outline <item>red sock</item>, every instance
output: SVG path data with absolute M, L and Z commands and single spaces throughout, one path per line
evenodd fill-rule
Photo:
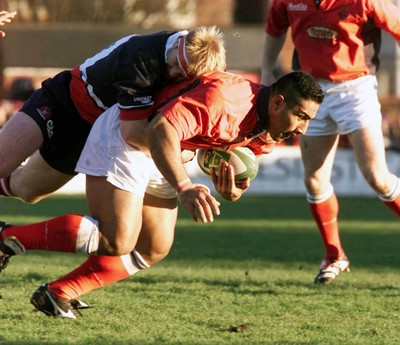
M 7 237 L 14 236 L 23 244 L 26 250 L 40 250 L 66 252 L 76 252 L 76 245 L 77 235 L 81 225 L 82 220 L 85 216 L 70 214 L 61 216 L 42 222 L 33 224 L 18 226 L 12 226 L 3 230 L 1 233 L 2 240 Z
M 384 201 L 384 203 L 396 216 L 400 218 L 400 195 L 398 195 L 394 200 L 390 201 Z
M 59 298 L 68 300 L 77 298 L 82 295 L 94 290 L 126 278 L 135 273 L 138 272 L 138 269 L 126 267 L 125 259 L 132 256 L 129 254 L 124 256 L 91 256 L 80 266 L 65 276 L 49 284 L 49 288 L 54 295 Z
M 326 254 L 325 259 L 334 261 L 341 258 L 344 253 L 340 239 L 337 217 L 339 212 L 339 205 L 335 192 L 329 198 L 322 202 L 318 203 L 309 203 L 310 209 L 315 221 L 316 222 L 324 243 Z

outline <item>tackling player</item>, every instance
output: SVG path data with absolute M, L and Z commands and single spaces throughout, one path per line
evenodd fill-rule
M 212 213 L 219 214 L 218 203 L 204 186 L 192 184 L 181 162 L 181 149 L 248 146 L 257 154 L 269 153 L 275 143 L 305 133 L 309 122 L 313 119 L 324 96 L 318 84 L 308 73 L 294 72 L 280 79 L 270 87 L 254 83 L 229 73 L 213 72 L 204 75 L 192 81 L 166 87 L 158 94 L 156 110 L 150 117 L 150 122 L 144 130 L 137 112 L 125 113 L 123 121 L 129 121 L 130 131 L 124 135 L 133 146 L 127 144 L 122 138 L 120 130 L 120 111 L 117 106 L 112 107 L 96 121 L 77 165 L 77 171 L 87 174 L 87 197 L 91 216 L 65 215 L 40 223 L 23 226 L 11 226 L 4 223 L 1 235 L 3 249 L 14 250 L 13 254 L 20 254 L 26 250 L 42 250 L 72 252 L 83 252 L 91 255 L 86 262 L 66 276 L 52 283 L 41 286 L 34 294 L 31 301 L 37 309 L 49 315 L 74 318 L 73 305 L 83 305 L 77 298 L 85 293 L 125 278 L 163 259 L 168 253 L 172 244 L 177 215 L 177 194 L 183 206 L 189 210 L 195 220 L 213 221 Z M 233 171 L 226 165 L 220 167 L 224 173 L 218 179 L 213 174 L 213 180 L 218 192 L 228 199 L 235 200 L 247 189 L 249 182 L 242 187 L 237 188 L 226 183 L 219 184 L 218 180 L 234 181 Z M 144 143 L 149 142 L 149 148 Z
M 30 203 L 37 202 L 62 186 L 76 175 L 75 167 L 93 122 L 102 112 L 117 103 L 122 113 L 134 109 L 143 109 L 152 105 L 154 92 L 167 83 L 194 78 L 205 72 L 226 69 L 226 60 L 224 44 L 221 32 L 215 27 L 199 27 L 190 31 L 165 31 L 147 35 L 133 35 L 125 37 L 113 43 L 72 70 L 67 70 L 43 82 L 41 87 L 7 123 L 0 133 L 0 195 L 16 197 Z M 30 157 L 25 165 L 20 164 Z

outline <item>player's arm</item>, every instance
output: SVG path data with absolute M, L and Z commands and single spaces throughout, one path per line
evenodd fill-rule
M 145 135 L 145 129 L 148 124 L 148 120 L 131 120 L 127 121 L 120 119 L 120 125 L 121 135 L 125 142 L 131 146 L 141 151 L 150 156 L 150 152 Z M 196 150 L 181 150 L 181 159 L 182 163 L 186 163 L 190 161 L 194 158 L 196 154 Z
M 263 56 L 261 70 L 261 83 L 268 85 L 275 81 L 273 74 L 273 70 L 286 39 L 286 33 L 278 36 L 273 36 L 267 33 L 265 39 Z
M 176 129 L 160 112 L 149 124 L 145 130 L 145 134 L 153 160 L 160 171 L 169 183 L 177 190 L 179 199 L 182 205 L 189 210 L 195 222 L 200 218 L 204 223 L 213 221 L 213 213 L 219 216 L 219 203 L 210 193 L 206 186 L 192 184 L 190 179 L 181 161 L 181 145 L 180 138 Z
M 372 20 L 374 24 L 379 28 L 389 33 L 395 40 L 398 46 L 400 46 L 400 27 L 399 23 L 400 13 L 400 9 L 396 3 L 392 1 L 379 0 L 377 1 L 371 1 L 371 7 L 369 8 L 368 15 Z
M 218 168 L 218 177 L 213 167 L 210 171 L 211 178 L 214 184 L 216 191 L 225 199 L 229 201 L 237 201 L 242 195 L 250 186 L 250 179 L 248 178 L 239 181 L 235 181 L 234 174 L 234 170 L 232 166 L 225 161 L 221 161 L 221 162 Z

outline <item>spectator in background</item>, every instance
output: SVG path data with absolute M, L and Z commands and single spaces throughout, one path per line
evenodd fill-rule
M 11 22 L 14 17 L 16 16 L 17 12 L 0 11 L 0 26 L 2 26 L 6 24 Z M 5 37 L 6 35 L 4 31 L 0 31 L 0 37 Z
M 2 26 L 8 23 L 10 23 L 17 13 L 16 12 L 0 11 L 0 26 Z M 3 125 L 8 119 L 9 118 L 7 113 L 8 112 L 3 110 L 3 105 L 4 104 L 0 105 L 0 129 Z M 4 31 L 0 31 L 0 38 L 6 36 L 6 34 Z
M 32 79 L 25 77 L 21 77 L 15 79 L 12 83 L 9 90 L 7 98 L 2 102 L 0 109 L 0 128 L 8 121 L 10 117 L 20 109 L 24 103 L 28 100 L 35 90 Z

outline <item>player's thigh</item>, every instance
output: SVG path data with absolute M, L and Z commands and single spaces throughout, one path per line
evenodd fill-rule
M 381 128 L 382 127 L 370 126 L 357 130 L 349 135 L 349 139 L 352 145 L 358 165 L 364 176 L 368 179 L 372 179 L 374 178 L 383 180 L 387 178 L 389 174 L 388 167 L 387 167 L 385 151 L 384 140 Z
M 15 113 L 0 131 L 0 177 L 8 177 L 21 163 L 41 146 L 43 142 L 43 137 L 40 128 L 32 118 L 21 112 Z
M 163 199 L 146 193 L 145 195 L 143 209 L 143 220 L 142 227 L 136 247 L 138 251 L 150 265 L 162 259 L 168 254 L 173 243 L 177 217 L 177 199 Z
M 330 180 L 334 160 L 339 138 L 335 133 L 334 135 L 322 136 L 302 136 L 300 140 L 302 159 L 304 168 L 306 184 L 308 183 L 313 184 L 309 180 L 313 180 L 317 183 L 323 185 L 322 190 L 326 187 Z M 319 193 L 319 190 L 314 190 L 313 193 Z M 314 186 L 308 186 L 311 188 L 317 188 Z
M 89 208 L 92 216 L 99 221 L 101 234 L 105 237 L 109 244 L 114 250 L 121 251 L 128 253 L 134 248 L 140 231 L 142 220 L 142 212 L 143 198 L 136 194 L 118 188 L 107 181 L 106 177 L 87 176 L 86 181 L 86 194 Z
M 16 171 L 12 173 L 10 180 L 10 188 L 13 195 L 22 199 L 27 202 L 33 203 L 38 201 L 57 190 L 73 178 L 73 176 L 62 173 L 49 166 L 44 160 L 37 150 L 27 161 L 24 165 L 20 166 Z

